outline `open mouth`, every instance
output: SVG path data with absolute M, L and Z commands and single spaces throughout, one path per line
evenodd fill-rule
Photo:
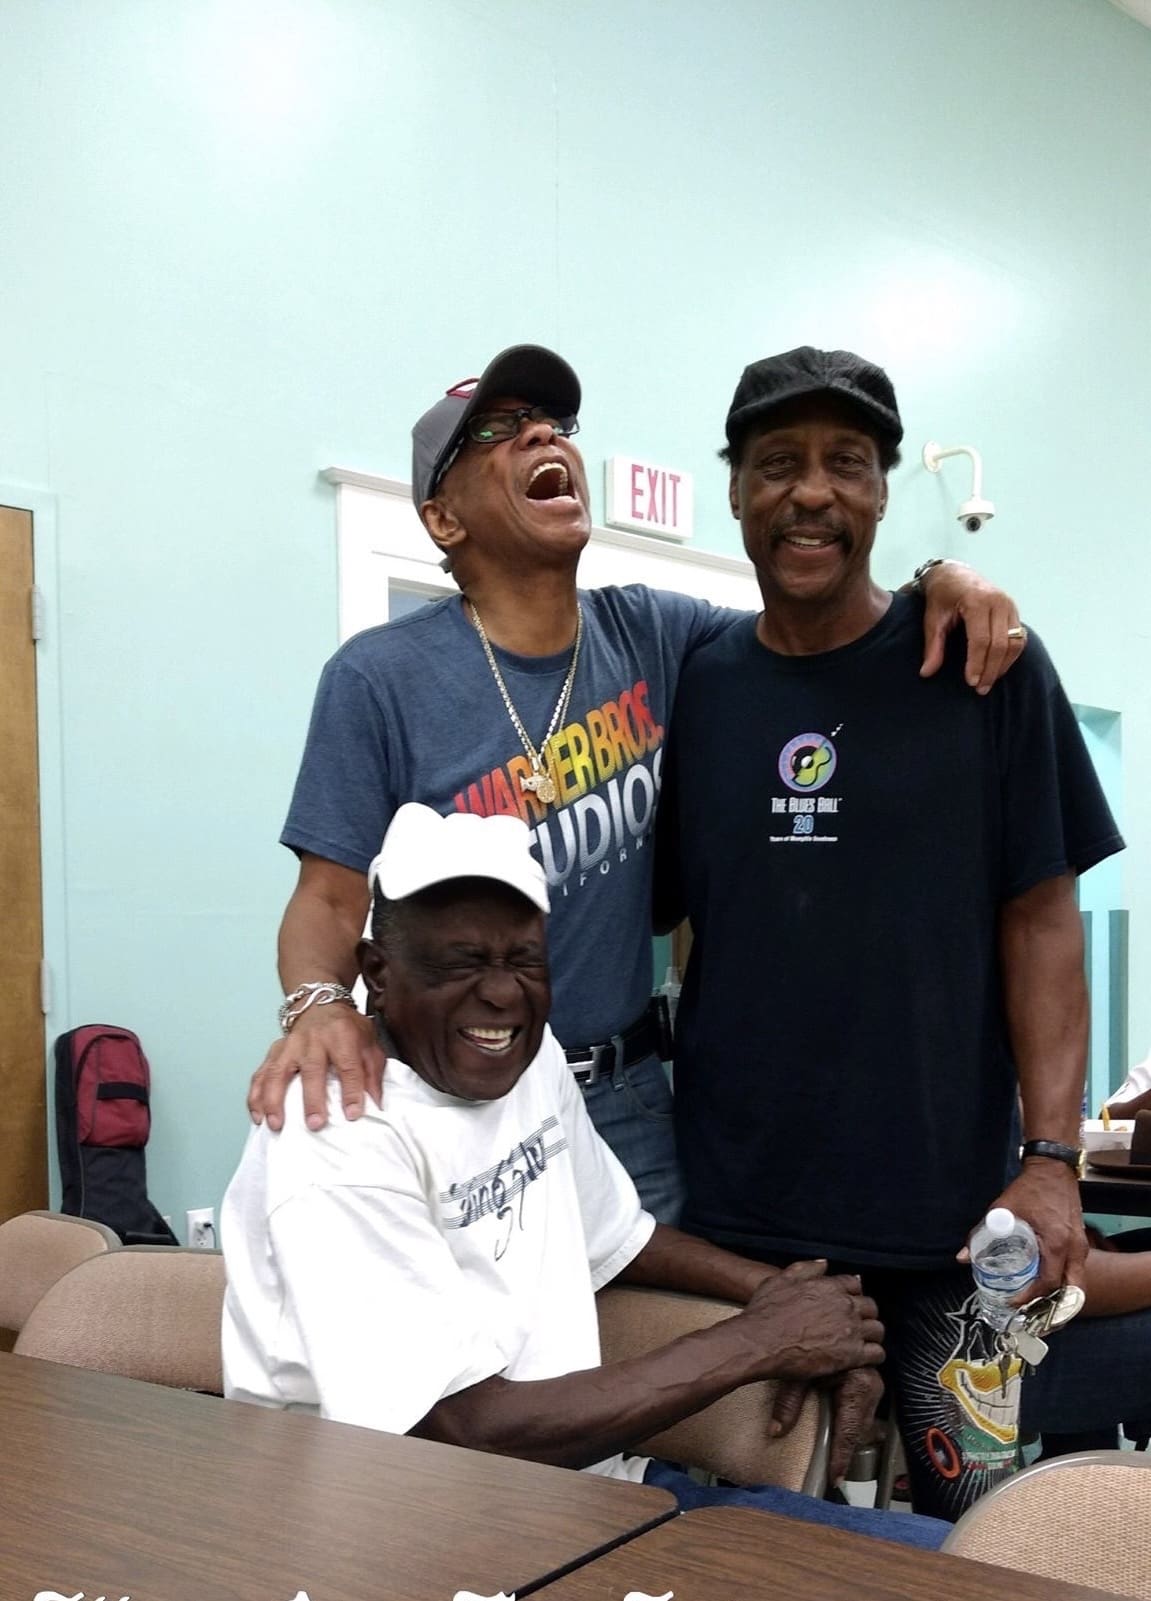
M 538 463 L 531 473 L 526 488 L 527 498 L 534 501 L 549 501 L 561 498 L 573 498 L 569 472 L 566 464 L 560 459 L 550 459 Z
M 465 1041 L 480 1050 L 492 1055 L 499 1055 L 508 1051 L 522 1030 L 518 1027 L 488 1028 L 461 1028 L 457 1031 Z
M 783 542 L 794 548 L 804 550 L 817 550 L 826 548 L 839 543 L 841 536 L 837 533 L 816 534 L 812 533 L 802 533 L 793 531 L 780 536 Z

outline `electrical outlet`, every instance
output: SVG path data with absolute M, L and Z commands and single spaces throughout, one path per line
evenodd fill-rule
M 217 1243 L 216 1236 L 214 1207 L 186 1210 L 186 1235 L 187 1245 L 192 1248 L 209 1249 L 215 1248 Z

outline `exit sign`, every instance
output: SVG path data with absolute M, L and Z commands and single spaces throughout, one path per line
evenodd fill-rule
M 605 520 L 608 526 L 679 540 L 688 540 L 692 533 L 693 505 L 693 482 L 691 474 L 649 464 L 623 456 L 615 456 L 606 461 L 605 486 L 606 509 Z

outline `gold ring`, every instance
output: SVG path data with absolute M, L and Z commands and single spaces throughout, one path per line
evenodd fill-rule
M 1010 627 L 1006 632 L 1007 639 L 1022 639 L 1026 638 L 1027 631 L 1025 627 L 1021 626 Z

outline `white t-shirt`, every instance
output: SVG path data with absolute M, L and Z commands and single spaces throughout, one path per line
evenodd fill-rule
M 535 1059 L 506 1098 L 484 1103 L 462 1101 L 431 1088 L 404 1062 L 388 1060 L 382 1110 L 368 1100 L 361 1120 L 346 1121 L 335 1083 L 329 1089 L 329 1124 L 317 1134 L 305 1129 L 299 1080 L 289 1090 L 282 1134 L 253 1129 L 222 1206 L 221 1229 L 228 1281 L 223 1323 L 225 1394 L 264 1405 L 314 1410 L 329 1418 L 403 1434 L 439 1400 L 497 1374 L 513 1380 L 547 1379 L 600 1364 L 594 1294 L 637 1256 L 654 1229 L 629 1177 L 591 1125 L 564 1055 L 548 1029 Z M 590 1470 L 639 1481 L 648 1459 L 616 1456 Z
M 1124 1101 L 1144 1093 L 1151 1088 L 1151 1053 L 1145 1060 L 1133 1066 L 1122 1084 L 1108 1098 L 1107 1104 Z

